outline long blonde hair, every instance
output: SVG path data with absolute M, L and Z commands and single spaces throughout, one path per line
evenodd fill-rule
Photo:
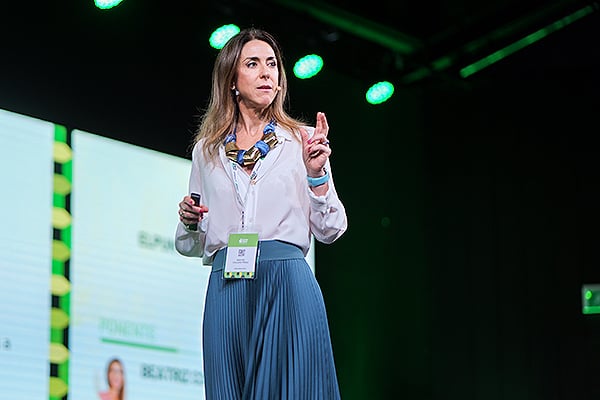
M 230 39 L 217 55 L 212 72 L 212 87 L 207 109 L 200 119 L 200 123 L 191 143 L 192 148 L 200 139 L 205 139 L 203 151 L 208 159 L 215 159 L 218 153 L 218 148 L 223 142 L 227 134 L 231 132 L 234 127 L 239 112 L 236 97 L 231 87 L 232 83 L 235 82 L 238 62 L 243 46 L 248 42 L 255 39 L 266 42 L 273 50 L 276 58 L 279 75 L 279 80 L 278 84 L 281 88 L 271 104 L 266 108 L 261 116 L 263 120 L 275 120 L 278 125 L 291 132 L 294 137 L 301 141 L 299 129 L 305 122 L 290 116 L 285 109 L 285 104 L 288 99 L 287 80 L 283 64 L 282 54 L 279 44 L 273 36 L 264 30 L 253 28 L 249 28 L 241 31 Z

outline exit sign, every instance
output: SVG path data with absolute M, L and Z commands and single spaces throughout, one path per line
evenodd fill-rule
M 582 301 L 582 314 L 600 314 L 600 284 L 584 284 L 581 291 Z

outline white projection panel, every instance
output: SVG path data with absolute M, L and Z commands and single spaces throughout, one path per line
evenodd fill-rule
M 0 109 L 0 184 L 2 188 L 0 201 L 0 398 L 13 399 L 47 399 L 49 368 L 48 360 L 50 336 L 49 320 L 51 295 L 50 291 L 52 230 L 51 218 L 53 199 L 53 158 L 54 124 Z
M 186 192 L 190 161 L 76 130 L 72 134 L 73 159 L 72 232 L 72 322 L 70 328 L 70 397 L 77 399 L 94 398 L 96 392 L 107 390 L 106 364 L 115 357 L 123 363 L 127 399 L 204 399 L 201 343 L 201 326 L 206 285 L 210 268 L 202 265 L 201 259 L 184 257 L 175 252 L 173 243 L 179 201 Z

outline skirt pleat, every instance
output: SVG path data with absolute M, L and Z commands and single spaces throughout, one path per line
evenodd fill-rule
M 340 398 L 327 318 L 322 293 L 314 275 L 299 249 L 295 246 L 276 241 L 260 242 L 260 254 L 254 279 L 223 279 L 223 254 L 215 258 L 207 292 L 203 326 L 203 350 L 206 396 L 207 400 L 332 400 Z

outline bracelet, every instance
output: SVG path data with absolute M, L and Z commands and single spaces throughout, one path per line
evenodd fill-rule
M 326 183 L 330 178 L 330 176 L 327 170 L 327 169 L 324 168 L 325 174 L 322 176 L 317 178 L 313 178 L 307 175 L 307 179 L 309 187 L 315 187 L 320 186 Z

